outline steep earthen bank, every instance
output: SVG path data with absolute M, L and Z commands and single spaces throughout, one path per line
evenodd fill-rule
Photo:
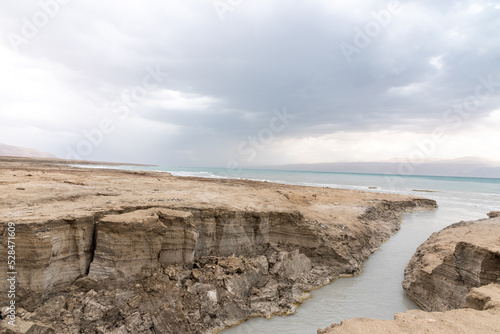
M 472 288 L 497 282 L 500 278 L 500 218 L 493 218 L 470 222 L 462 222 L 454 224 L 434 234 L 419 247 L 405 270 L 405 278 L 403 283 L 404 292 L 425 310 L 430 311 L 445 311 L 465 307 L 467 295 Z
M 460 222 L 435 233 L 417 249 L 406 269 L 403 284 L 406 293 L 424 309 L 431 312 L 414 310 L 395 315 L 395 319 L 390 321 L 360 318 L 348 320 L 317 332 L 321 334 L 372 332 L 370 333 L 498 333 L 500 328 L 500 217 L 470 222 Z
M 1 170 L 0 261 L 6 263 L 7 222 L 16 224 L 17 322 L 36 332 L 78 333 L 150 333 L 207 332 L 235 324 L 249 317 L 294 312 L 296 305 L 308 296 L 303 292 L 327 283 L 336 276 L 356 273 L 367 256 L 399 228 L 401 211 L 434 208 L 435 202 L 418 198 L 353 191 L 280 185 L 262 182 L 179 178 L 163 173 L 130 172 L 106 170 L 85 170 L 26 161 L 3 162 Z M 7 294 L 3 285 L 0 289 L 0 306 L 8 305 Z M 5 271 L 0 271 L 0 280 L 6 280 Z M 14 329 L 4 326 L 3 331 Z

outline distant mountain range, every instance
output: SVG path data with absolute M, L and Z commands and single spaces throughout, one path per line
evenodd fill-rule
M 417 164 L 413 164 L 403 161 L 398 162 L 394 160 L 387 162 L 348 162 L 326 163 L 296 164 L 265 166 L 261 168 L 269 168 L 283 170 L 296 170 L 307 171 L 330 172 L 364 173 L 377 174 L 416 175 L 448 176 L 473 177 L 500 178 L 500 161 L 494 161 L 480 158 L 469 157 L 449 160 L 436 160 L 429 162 Z
M 393 159 L 389 161 L 375 162 L 345 162 L 323 163 L 295 164 L 258 166 L 253 166 L 248 168 L 256 168 L 280 170 L 314 171 L 319 172 L 334 172 L 357 173 L 380 174 L 411 175 L 421 175 L 444 176 L 498 178 L 500 178 L 500 161 L 497 161 L 474 157 L 466 157 L 462 158 L 447 160 L 433 160 L 415 165 L 403 160 Z M 0 143 L 0 156 L 11 156 L 41 158 L 57 158 L 55 155 L 35 149 L 8 145 Z
M 43 152 L 35 149 L 15 146 L 8 145 L 0 143 L 0 156 L 12 156 L 23 157 L 46 158 L 57 158 L 56 156 L 49 153 Z

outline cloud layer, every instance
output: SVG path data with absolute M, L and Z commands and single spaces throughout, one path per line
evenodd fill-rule
M 0 45 L 0 142 L 37 148 L 64 157 L 72 153 L 88 159 L 199 166 L 224 166 L 231 161 L 242 165 L 344 161 L 373 161 L 395 158 L 407 158 L 423 142 L 433 140 L 435 149 L 424 154 L 429 158 L 451 158 L 476 155 L 489 158 L 499 150 L 500 70 L 500 6 L 491 1 L 434 2 L 430 1 L 352 1 L 347 4 L 322 0 L 308 2 L 227 0 L 213 1 L 150 1 L 146 3 L 43 0 L 16 2 L 2 5 L 0 29 L 4 38 Z M 278 112 L 291 114 L 284 127 L 271 125 Z M 107 133 L 100 128 L 102 121 L 109 125 Z

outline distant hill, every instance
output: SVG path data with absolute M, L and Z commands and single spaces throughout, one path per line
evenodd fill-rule
M 413 164 L 402 162 L 349 162 L 327 163 L 296 164 L 268 166 L 262 167 L 275 169 L 329 172 L 366 173 L 380 174 L 421 175 L 448 176 L 471 177 L 479 177 L 500 178 L 500 162 L 477 158 L 460 158 L 462 159 L 442 160 L 437 160 L 430 162 L 418 164 Z
M 15 146 L 8 145 L 0 143 L 0 156 L 12 156 L 23 157 L 46 158 L 57 158 L 56 156 L 49 153 L 43 152 L 35 149 Z

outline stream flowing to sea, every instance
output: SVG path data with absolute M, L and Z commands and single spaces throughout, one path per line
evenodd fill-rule
M 350 318 L 363 317 L 383 319 L 392 319 L 396 313 L 419 307 L 405 296 L 401 284 L 406 266 L 418 246 L 434 232 L 456 222 L 486 218 L 489 211 L 500 210 L 500 179 L 458 177 L 410 176 L 313 172 L 258 170 L 241 170 L 238 174 L 229 175 L 225 169 L 209 168 L 190 168 L 127 166 L 119 166 L 120 169 L 166 171 L 175 175 L 217 178 L 239 178 L 274 182 L 287 184 L 350 189 L 387 193 L 396 193 L 423 197 L 436 200 L 439 206 L 436 210 L 405 213 L 401 229 L 364 262 L 360 276 L 336 279 L 331 284 L 311 292 L 312 297 L 304 302 L 293 316 L 274 316 L 270 319 L 255 318 L 221 332 L 225 334 L 275 333 L 316 333 L 318 328 L 323 328 Z

